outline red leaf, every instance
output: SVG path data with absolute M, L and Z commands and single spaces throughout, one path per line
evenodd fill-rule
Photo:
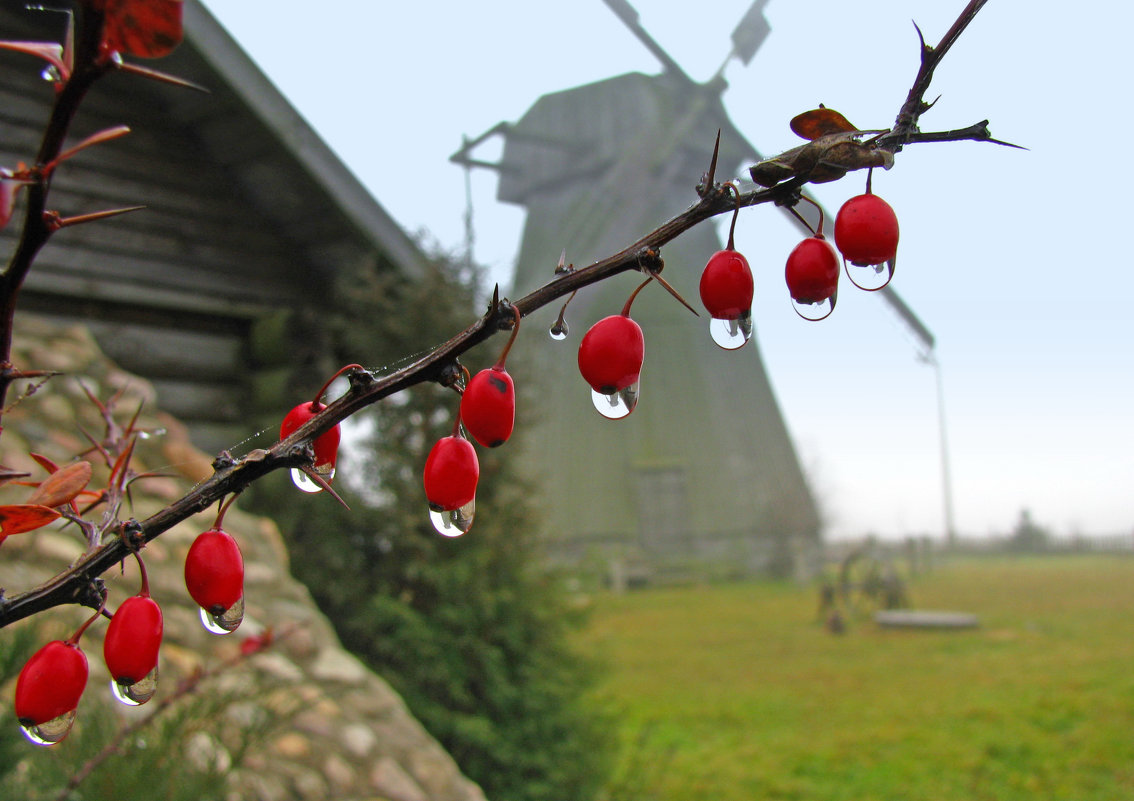
M 33 452 L 28 455 L 48 472 L 53 473 L 57 472 L 60 467 L 47 457 Z
M 85 461 L 78 461 L 59 469 L 42 482 L 27 500 L 27 504 L 53 508 L 69 503 L 82 492 L 90 481 L 92 470 L 90 463 Z
M 23 504 L 21 505 L 12 505 L 0 506 L 0 542 L 8 536 L 37 529 L 50 523 L 60 517 L 60 513 L 53 509 L 35 504 Z
M 793 118 L 790 123 L 791 130 L 804 139 L 813 140 L 832 133 L 845 133 L 859 130 L 840 113 L 821 105 L 820 107 L 800 114 Z
M 157 58 L 167 55 L 175 49 L 182 39 L 182 0 L 103 0 L 106 16 L 102 41 L 109 50 L 144 58 Z

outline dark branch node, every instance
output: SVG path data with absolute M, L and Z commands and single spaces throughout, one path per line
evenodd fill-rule
M 795 207 L 800 201 L 802 197 L 802 183 L 797 183 L 787 182 L 777 187 L 772 201 L 775 206 L 791 208 Z
M 513 304 L 506 298 L 499 301 L 496 305 L 493 321 L 497 330 L 506 331 L 511 330 L 516 323 L 516 316 Z
M 75 602 L 82 606 L 97 610 L 103 608 L 108 593 L 103 578 L 94 577 L 85 582 L 76 590 Z
M 230 469 L 237 465 L 237 461 L 228 450 L 222 450 L 216 457 L 212 463 L 213 472 L 220 472 L 224 470 Z
M 636 254 L 639 270 L 651 275 L 660 274 L 664 268 L 664 261 L 661 257 L 659 249 L 650 247 L 645 247 Z
M 281 451 L 280 456 L 285 463 L 298 465 L 309 464 L 313 464 L 315 457 L 312 443 L 307 441 L 303 441 Z
M 351 390 L 354 391 L 361 390 L 374 384 L 376 380 L 375 376 L 371 371 L 361 368 L 355 368 L 347 372 L 346 376 Z
M 143 527 L 136 519 L 132 518 L 121 524 L 119 535 L 125 546 L 132 552 L 137 552 L 145 543 Z
M 443 365 L 439 368 L 436 379 L 438 383 L 445 387 L 452 387 L 456 386 L 462 381 L 464 374 L 464 370 L 458 361 L 454 360 Z

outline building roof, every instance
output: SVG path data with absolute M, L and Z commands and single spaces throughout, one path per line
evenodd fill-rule
M 185 0 L 185 40 L 169 58 L 145 64 L 206 87 L 206 94 L 125 74 L 109 75 L 93 88 L 75 119 L 71 141 L 115 125 L 129 125 L 131 135 L 87 150 L 64 164 L 54 175 L 50 205 L 65 215 L 142 204 L 146 211 L 58 232 L 41 253 L 23 289 L 20 309 L 87 321 L 108 353 L 124 367 L 156 382 L 161 404 L 199 428 L 244 421 L 251 331 L 255 322 L 282 309 L 312 310 L 328 302 L 333 276 L 361 265 L 415 275 L 425 260 L 414 243 L 282 95 L 198 0 Z M 30 56 L 0 51 L 0 165 L 10 166 L 33 159 L 54 93 L 39 75 L 43 65 Z M 0 9 L 0 39 L 61 41 L 66 23 L 62 14 L 5 4 Z M 12 251 L 18 218 L 0 233 L 0 259 Z M 204 438 L 204 447 L 219 445 L 230 433 Z

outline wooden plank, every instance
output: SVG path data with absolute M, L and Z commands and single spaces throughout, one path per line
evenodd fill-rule
M 235 423 L 241 420 L 243 416 L 241 399 L 233 392 L 233 386 L 228 382 L 210 383 L 171 379 L 156 379 L 151 382 L 157 392 L 159 408 L 185 422 Z
M 89 283 L 133 285 L 137 289 L 151 288 L 155 291 L 174 290 L 205 298 L 226 298 L 230 301 L 258 304 L 311 301 L 319 288 L 286 281 L 256 281 L 254 276 L 234 270 L 226 272 L 220 266 L 210 268 L 192 260 L 165 259 L 160 261 L 134 253 L 110 253 L 89 248 L 80 243 L 61 244 L 57 240 L 48 246 L 37 260 L 32 275 L 82 278 Z
M 107 356 L 128 371 L 149 379 L 176 378 L 204 382 L 242 379 L 245 361 L 245 338 L 235 334 L 211 333 L 165 328 L 135 323 L 88 320 L 87 324 Z

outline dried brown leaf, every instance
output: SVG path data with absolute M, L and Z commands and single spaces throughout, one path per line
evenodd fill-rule
M 791 130 L 803 139 L 813 140 L 831 134 L 852 132 L 858 129 L 840 113 L 822 105 L 818 108 L 799 114 L 790 121 Z

